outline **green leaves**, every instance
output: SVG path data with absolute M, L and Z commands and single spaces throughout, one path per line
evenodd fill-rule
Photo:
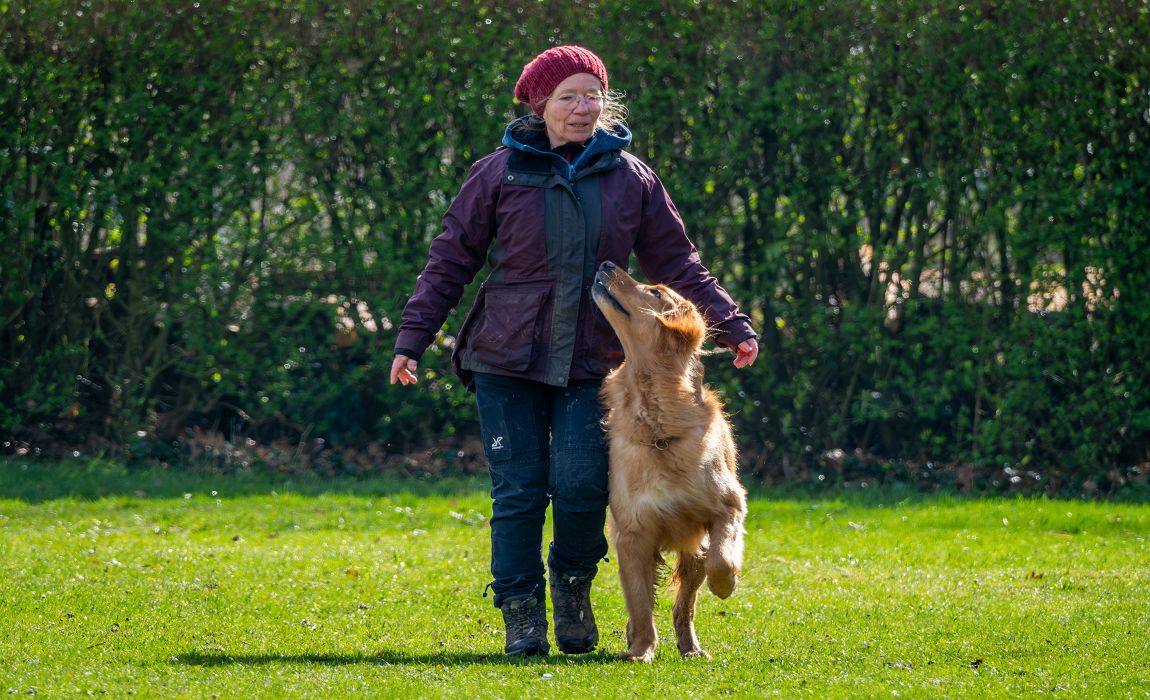
M 1150 218 L 1150 103 L 1145 8 L 1089 3 L 939 6 L 930 2 L 724 3 L 603 2 L 587 4 L 493 3 L 455 7 L 413 0 L 320 7 L 302 0 L 90 5 L 47 1 L 0 6 L 0 232 L 8 254 L 0 258 L 0 383 L 7 398 L 0 428 L 122 436 L 153 428 L 155 416 L 209 415 L 220 402 L 238 405 L 253 432 L 415 443 L 472 425 L 471 396 L 449 379 L 445 365 L 459 313 L 424 363 L 436 390 L 400 394 L 382 383 L 398 316 L 447 205 L 473 161 L 497 147 L 503 126 L 520 111 L 510 93 L 523 63 L 552 42 L 583 43 L 602 55 L 629 108 L 635 146 L 663 178 L 708 266 L 754 319 L 766 352 L 753 371 L 736 373 L 717 361 L 709 376 L 733 402 L 745 451 L 763 450 L 763 463 L 855 447 L 888 458 L 935 459 L 993 469 L 1028 458 L 1081 474 L 1146 460 L 1147 376 L 1143 367 L 1150 315 L 1137 292 L 1150 286 L 1145 227 Z M 1132 399 L 1108 404 L 1082 380 L 1053 407 L 1051 377 L 1105 377 L 1122 368 Z M 1043 342 L 1059 348 L 1035 368 L 1025 353 Z M 73 377 L 124 390 L 92 391 Z M 59 419 L 76 402 L 81 421 Z M 362 302 L 369 315 L 346 312 Z

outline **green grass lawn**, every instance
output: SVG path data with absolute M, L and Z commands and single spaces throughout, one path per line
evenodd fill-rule
M 1042 499 L 965 499 L 890 491 L 834 492 L 804 496 L 756 493 L 750 503 L 746 565 L 741 587 L 728 601 L 701 594 L 697 630 L 712 660 L 678 658 L 670 625 L 670 593 L 660 595 L 658 657 L 650 667 L 619 661 L 625 620 L 614 561 L 603 565 L 592 594 L 601 631 L 601 651 L 585 656 L 509 662 L 503 658 L 501 617 L 482 592 L 489 579 L 486 486 L 480 482 L 373 481 L 129 471 L 102 463 L 48 464 L 0 460 L 0 691 L 11 695 L 189 697 L 758 697 L 1146 697 L 1150 692 L 1150 504 Z

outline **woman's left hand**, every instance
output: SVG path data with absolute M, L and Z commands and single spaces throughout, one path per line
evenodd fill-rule
M 736 356 L 733 363 L 737 368 L 741 368 L 749 366 L 753 364 L 758 354 L 759 348 L 755 338 L 749 338 L 738 345 L 736 352 Z

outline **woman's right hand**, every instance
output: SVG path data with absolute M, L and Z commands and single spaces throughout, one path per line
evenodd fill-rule
M 391 368 L 390 379 L 390 383 L 394 384 L 398 382 L 404 385 L 413 384 L 417 382 L 416 372 L 418 368 L 418 362 L 413 358 L 407 357 L 403 355 L 396 355 L 393 360 Z

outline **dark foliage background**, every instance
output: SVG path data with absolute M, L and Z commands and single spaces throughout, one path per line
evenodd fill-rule
M 551 44 L 583 43 L 601 54 L 630 109 L 636 151 L 663 176 L 707 262 L 761 328 L 763 353 L 752 371 L 735 373 L 724 355 L 708 359 L 709 381 L 723 392 L 739 434 L 747 476 L 792 480 L 893 478 L 928 483 L 1117 487 L 1150 471 L 1150 397 L 1147 370 L 1150 270 L 1150 6 L 1145 0 L 939 3 L 918 0 L 824 3 L 624 0 L 573 3 L 260 0 L 137 3 L 124 0 L 0 0 L 0 393 L 0 431 L 7 452 L 73 449 L 168 461 L 184 456 L 342 471 L 432 467 L 396 457 L 432 445 L 437 469 L 481 468 L 465 439 L 476 430 L 471 398 L 445 370 L 459 311 L 425 359 L 420 390 L 402 390 L 386 384 L 395 323 L 445 209 L 472 161 L 497 147 L 504 124 L 520 112 L 511 91 L 523 63 Z

